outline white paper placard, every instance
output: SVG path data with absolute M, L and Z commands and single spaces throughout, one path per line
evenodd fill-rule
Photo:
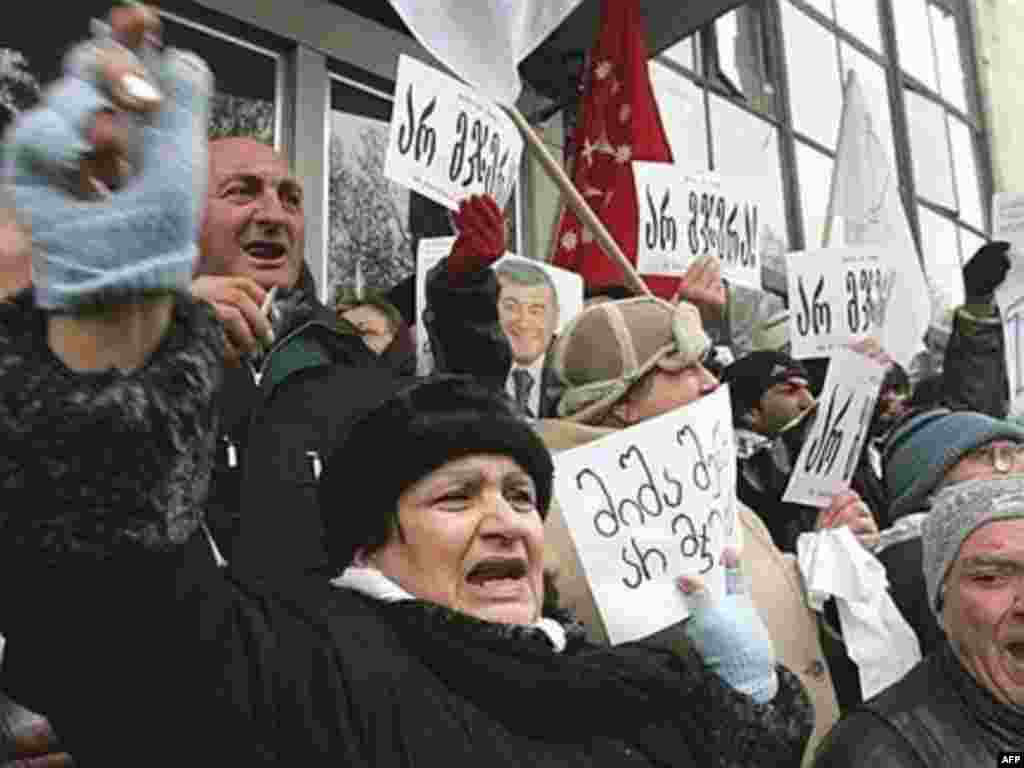
M 432 372 L 434 368 L 433 356 L 426 325 L 423 319 L 426 306 L 426 280 L 428 272 L 437 264 L 449 255 L 456 238 L 452 236 L 445 237 L 423 238 L 419 241 L 416 265 L 415 288 L 416 323 L 415 322 L 417 375 L 424 376 Z
M 672 163 L 634 162 L 633 166 L 639 214 L 638 229 L 637 268 L 640 274 L 682 276 L 691 263 L 708 253 L 720 259 L 723 279 L 756 289 L 761 289 L 760 203 L 751 196 L 751 190 L 759 188 L 741 177 L 731 177 L 709 172 L 697 174 L 683 172 Z
M 1017 254 L 1024 253 L 1024 194 L 997 193 L 993 197 L 993 240 L 1004 240 L 1010 242 Z
M 1013 254 L 1012 266 L 1004 281 L 996 288 L 995 297 L 1003 324 L 1004 351 L 1010 398 L 1009 416 L 1020 416 L 1024 411 L 1024 263 L 1018 255 Z
M 890 283 L 889 254 L 883 246 L 860 246 L 856 247 L 822 249 L 789 253 L 787 270 L 790 324 L 791 354 L 795 359 L 830 356 L 833 351 L 872 335 L 885 319 L 886 288 Z
M 741 547 L 735 496 L 736 460 L 728 386 L 690 405 L 555 456 L 555 492 L 613 645 L 642 638 L 676 623 L 689 616 L 686 598 L 678 590 L 674 581 L 683 574 L 700 575 L 715 596 L 724 593 L 724 572 L 719 559 L 725 544 Z
M 835 351 L 831 356 L 825 382 L 814 419 L 800 452 L 782 500 L 825 508 L 831 501 L 833 496 L 848 489 L 870 427 L 871 420 L 885 373 L 885 366 L 858 352 L 844 348 Z
M 550 276 L 554 285 L 559 308 L 559 317 L 556 329 L 556 334 L 560 332 L 583 308 L 584 285 L 582 276 L 577 273 L 547 264 L 537 260 L 529 259 L 512 254 L 507 254 L 493 264 L 495 268 L 508 261 L 517 261 L 526 262 L 543 270 Z
M 461 82 L 406 55 L 400 55 L 399 60 L 395 98 L 384 168 L 384 176 L 452 210 L 457 210 L 460 201 L 472 194 L 491 194 L 503 210 L 517 180 L 523 147 L 522 137 L 511 119 L 496 105 Z

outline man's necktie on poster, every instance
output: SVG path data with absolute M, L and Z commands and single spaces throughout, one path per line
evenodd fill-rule
M 537 418 L 530 405 L 530 397 L 534 384 L 534 378 L 528 370 L 520 368 L 513 371 L 512 373 L 515 390 L 516 402 L 524 414 L 530 418 Z

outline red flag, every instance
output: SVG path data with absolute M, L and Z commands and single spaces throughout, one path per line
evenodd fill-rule
M 638 214 L 631 161 L 673 161 L 648 74 L 648 56 L 643 34 L 638 0 L 602 0 L 602 19 L 597 39 L 589 57 L 579 122 L 574 136 L 575 152 L 572 161 L 573 183 L 604 224 L 632 264 L 636 263 Z M 580 273 L 590 289 L 624 284 L 622 270 L 603 251 L 571 210 L 564 205 L 553 248 L 552 264 Z M 670 299 L 679 283 L 676 277 L 646 276 L 644 280 L 655 295 Z

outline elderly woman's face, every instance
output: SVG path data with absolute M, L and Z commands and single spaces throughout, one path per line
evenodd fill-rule
M 485 620 L 513 624 L 531 624 L 540 617 L 543 592 L 543 523 L 537 508 L 537 495 L 533 481 L 512 458 L 499 455 L 474 455 L 447 463 L 414 484 L 398 498 L 399 531 L 393 532 L 387 544 L 366 557 L 374 566 L 417 598 L 428 600 Z

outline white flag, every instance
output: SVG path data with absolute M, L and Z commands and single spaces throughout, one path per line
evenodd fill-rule
M 831 196 L 823 246 L 828 247 L 833 218 L 842 218 L 842 246 L 875 245 L 885 246 L 890 255 L 891 278 L 878 307 L 884 319 L 879 340 L 889 354 L 903 366 L 907 366 L 915 354 L 924 348 L 922 340 L 931 321 L 931 300 L 929 288 L 918 259 L 915 245 L 900 197 L 898 175 L 876 126 L 854 71 L 850 69 L 845 90 L 845 100 L 831 188 Z
M 413 34 L 425 48 L 455 74 L 496 102 L 511 106 L 519 96 L 522 86 L 517 70 L 518 66 L 583 0 L 433 0 L 389 0 Z

